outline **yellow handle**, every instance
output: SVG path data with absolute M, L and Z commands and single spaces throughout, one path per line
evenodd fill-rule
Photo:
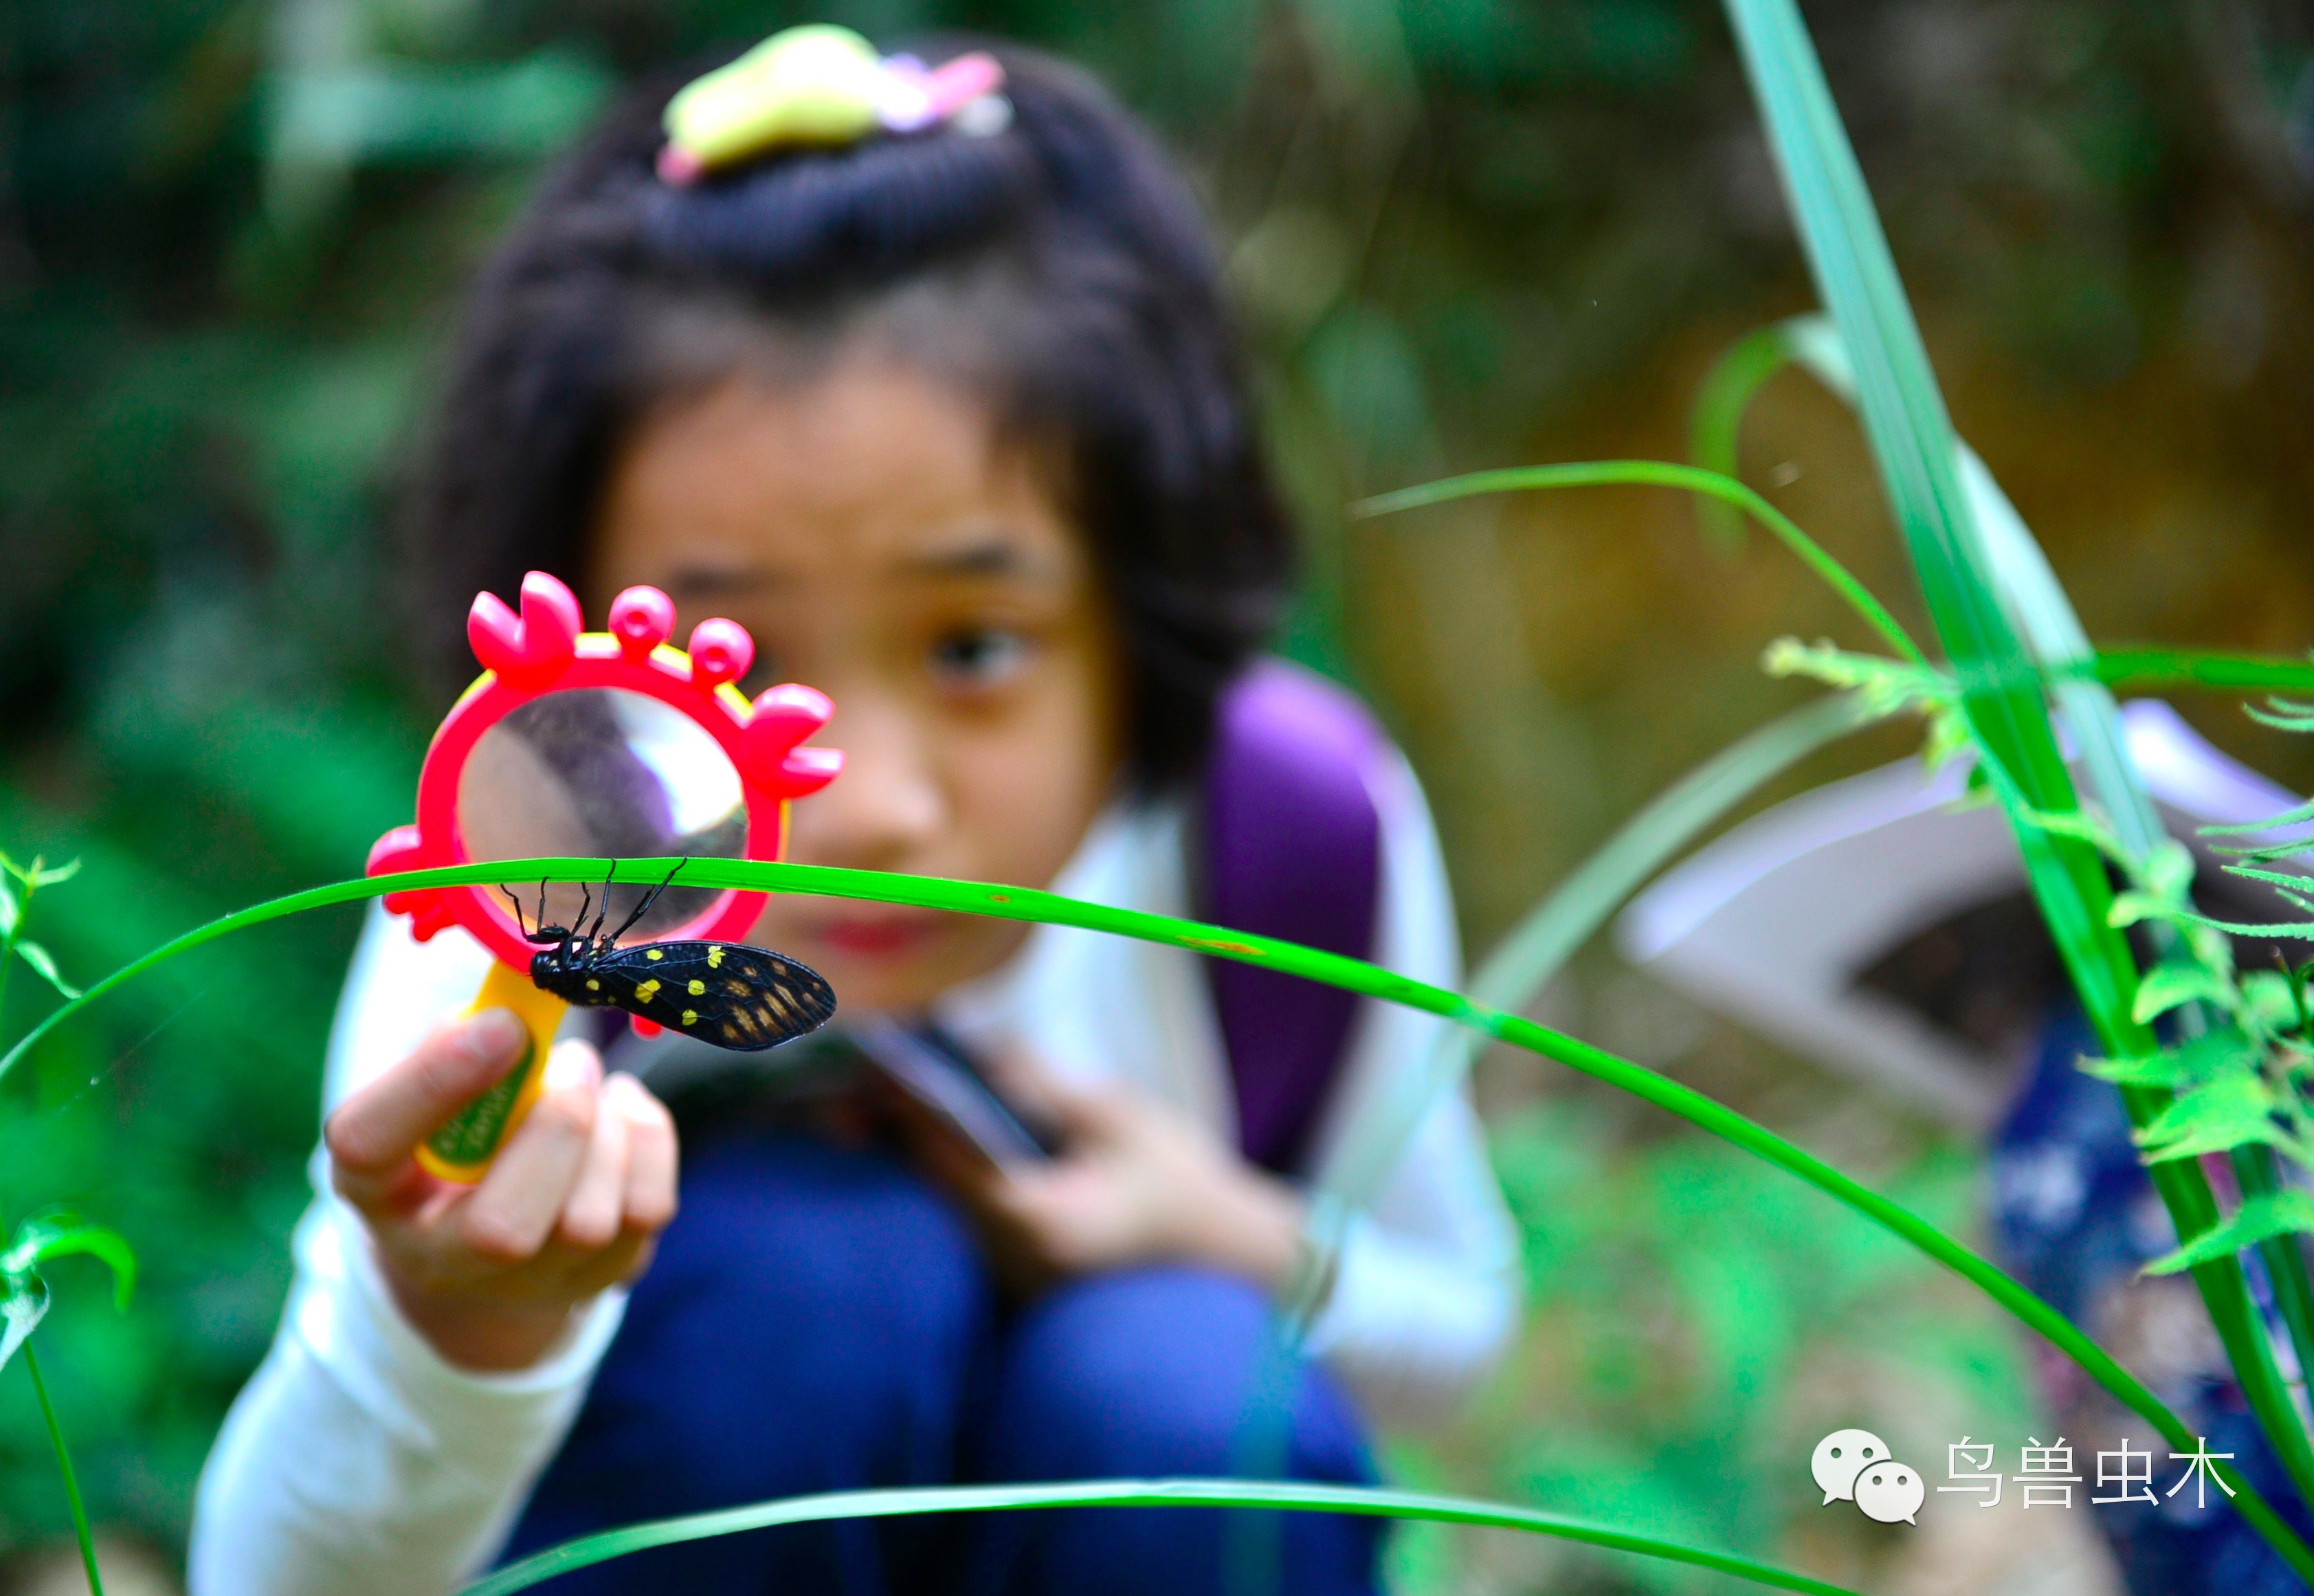
M 499 1151 L 521 1123 L 543 1090 L 544 1063 L 567 1006 L 566 1000 L 539 989 L 526 975 L 494 960 L 474 1001 L 464 1013 L 469 1016 L 492 1007 L 508 1007 L 521 1020 L 527 1033 L 523 1058 L 509 1072 L 419 1147 L 416 1157 L 420 1166 L 441 1180 L 464 1184 L 481 1181 Z

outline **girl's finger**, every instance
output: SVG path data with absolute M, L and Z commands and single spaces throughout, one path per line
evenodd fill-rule
M 631 1230 L 623 1232 L 608 1246 L 591 1254 L 574 1266 L 566 1282 L 576 1293 L 589 1294 L 628 1282 L 639 1276 L 649 1260 L 656 1243 L 656 1237 Z
M 1118 1139 L 1132 1127 L 1137 1104 L 1134 1099 L 1115 1089 L 1084 1088 L 1047 1079 L 1041 1091 L 1053 1116 L 1071 1147 L 1082 1142 L 1100 1143 Z
M 1022 1048 L 1012 1048 L 981 1061 L 982 1068 L 993 1087 L 1012 1106 L 1053 1118 L 1056 1111 L 1056 1099 L 1067 1091 L 1053 1071 L 1031 1052 Z
M 679 1166 L 678 1138 L 672 1118 L 658 1099 L 630 1074 L 613 1075 L 605 1086 L 605 1108 L 625 1123 L 628 1148 L 623 1204 L 624 1228 L 645 1237 L 653 1235 L 671 1221 L 676 1210 Z
M 330 1116 L 323 1130 L 339 1190 L 358 1207 L 366 1207 L 405 1172 L 419 1144 L 506 1073 L 521 1055 L 526 1033 L 510 1010 L 494 1008 L 437 1029 L 406 1058 L 349 1096 Z
M 542 1095 L 481 1183 L 458 1207 L 455 1221 L 463 1242 L 479 1256 L 504 1264 L 524 1262 L 535 1255 L 557 1222 L 577 1183 L 593 1139 L 601 1075 L 600 1060 L 591 1047 L 578 1041 L 559 1043 L 548 1060 Z
M 610 1101 L 607 1088 L 597 1101 L 590 1145 L 572 1191 L 564 1204 L 556 1233 L 559 1240 L 567 1246 L 588 1253 L 610 1244 L 620 1234 L 630 1155 L 629 1120 Z

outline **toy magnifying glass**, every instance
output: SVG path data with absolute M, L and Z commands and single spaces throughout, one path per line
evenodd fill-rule
M 490 592 L 476 596 L 467 636 L 484 671 L 457 701 L 431 740 L 419 779 L 416 824 L 389 830 L 370 851 L 368 874 L 533 856 L 674 856 L 777 859 L 784 847 L 788 801 L 819 790 L 841 770 L 839 751 L 801 745 L 833 713 L 824 695 L 790 683 L 748 700 L 735 685 L 753 663 L 753 639 L 735 622 L 711 618 L 693 630 L 687 652 L 668 646 L 675 607 L 658 589 L 631 587 L 612 603 L 608 633 L 583 634 L 578 601 L 555 577 L 533 571 L 522 583 L 520 616 Z M 420 942 L 454 924 L 473 934 L 495 957 L 469 1014 L 503 1006 L 522 1019 L 528 1042 L 521 1063 L 420 1148 L 420 1165 L 446 1181 L 478 1181 L 542 1091 L 544 1058 L 570 999 L 626 1008 L 639 1030 L 727 1024 L 721 1046 L 759 1047 L 821 1021 L 834 1003 L 818 977 L 781 956 L 739 944 L 764 905 L 765 894 L 669 884 L 549 883 L 522 891 L 473 885 L 387 893 L 384 907 L 406 916 Z

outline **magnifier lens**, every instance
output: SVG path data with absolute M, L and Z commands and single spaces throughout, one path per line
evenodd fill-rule
M 684 713 L 649 696 L 622 688 L 579 688 L 547 695 L 511 711 L 480 737 L 459 774 L 458 823 L 466 855 L 476 861 L 547 856 L 743 857 L 747 820 L 739 775 L 711 734 Z M 728 895 L 720 889 L 673 886 L 624 936 L 627 943 L 664 938 L 711 916 Z M 543 895 L 546 924 L 573 927 L 583 900 L 577 883 L 549 883 Z M 618 926 L 650 890 L 649 883 L 611 886 L 607 926 Z M 515 889 L 534 929 L 540 889 Z M 510 921 L 515 918 L 502 893 L 488 892 L 495 909 Z M 599 882 L 585 891 L 599 908 L 604 892 Z

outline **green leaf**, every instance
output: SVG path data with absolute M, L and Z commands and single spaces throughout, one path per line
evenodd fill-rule
M 2179 1096 L 2136 1134 L 2147 1163 L 2164 1162 L 2222 1151 L 2250 1143 L 2279 1144 L 2283 1133 L 2273 1117 L 2278 1105 L 2273 1091 L 2263 1079 L 2254 1075 L 2231 1075 Z
M 1788 636 L 1772 642 L 1762 655 L 1762 669 L 1778 678 L 1801 677 L 1833 687 L 1861 692 L 1877 713 L 1888 714 L 1903 708 L 1948 705 L 1956 696 L 1951 684 L 1935 670 L 1918 664 L 1842 650 L 1827 642 L 1810 646 Z
M 2314 1195 L 2301 1191 L 2291 1190 L 2249 1197 L 2222 1225 L 2195 1238 L 2192 1242 L 2144 1266 L 2144 1274 L 2168 1275 L 2257 1246 L 2270 1238 L 2290 1233 L 2314 1234 Z
M 2034 829 L 2019 811 L 2074 810 L 2079 802 L 2038 678 L 2038 661 L 2019 635 L 1956 466 L 1956 440 L 1884 233 L 1796 0 L 1726 0 L 1813 278 L 1854 368 L 1865 431 L 1938 637 L 1964 687 L 1964 706 L 2014 829 L 2036 903 L 2091 1023 L 2107 1051 L 2123 1055 L 2153 1051 L 2130 1010 L 2137 973 L 2127 939 L 2106 923 L 2113 895 L 2103 860 L 2079 841 Z M 2223 1259 L 2197 1271 L 2195 1278 L 2246 1398 L 2301 1494 L 2314 1500 L 2314 1447 L 2279 1374 L 2240 1266 Z M 2197 1234 L 2215 1220 L 2216 1200 L 2197 1165 L 2181 1161 L 2155 1169 L 2152 1182 L 2182 1235 Z M 2314 1569 L 2314 1552 L 2270 1529 L 2260 1531 L 2305 1576 Z M 2134 1087 L 2123 1095 L 2133 1123 L 2148 1124 L 2159 1105 Z
M 29 875 L 29 884 L 37 888 L 56 885 L 71 879 L 78 873 L 82 867 L 82 859 L 75 857 L 63 865 L 45 868 L 37 857 Z
M 2136 863 L 2112 828 L 2103 819 L 2089 810 L 2051 811 L 2026 808 L 2018 812 L 2022 822 L 2051 835 L 2066 838 L 2090 845 L 2113 862 L 2134 873 Z
M 2142 1024 L 2189 1001 L 2203 1000 L 2230 1009 L 2236 997 L 2232 987 L 2224 977 L 2200 965 L 2165 962 L 2146 973 L 2139 984 L 2132 1009 L 2133 1017 Z
M 2184 913 L 2175 902 L 2139 891 L 2125 891 L 2116 894 L 2106 918 L 2110 927 L 2124 928 L 2147 921 L 2177 923 Z
M 1949 761 L 1974 752 L 1975 743 L 1965 716 L 1955 703 L 1930 711 L 1921 759 L 1925 767 L 1931 771 L 1939 769 Z
M 24 1274 L 0 1276 L 0 1370 L 4 1368 L 46 1314 L 50 1300 L 48 1286 L 37 1273 L 28 1272 Z
M 14 950 L 31 967 L 67 999 L 78 998 L 83 993 L 63 979 L 51 955 L 41 944 L 28 941 L 18 941 Z
M 90 1255 L 107 1264 L 113 1275 L 115 1308 L 125 1310 L 134 1289 L 139 1265 L 127 1240 L 110 1228 L 91 1225 L 67 1210 L 53 1210 L 28 1219 L 19 1228 L 7 1251 L 0 1255 L 0 1277 L 13 1279 L 32 1274 L 42 1262 L 70 1255 Z
M 2220 919 L 2197 913 L 2181 913 L 2177 918 L 2179 921 L 2203 927 L 2234 936 L 2265 939 L 2283 939 L 2304 940 L 2314 939 L 2314 922 L 2284 921 L 2277 922 L 2239 922 Z
M 22 909 L 16 893 L 4 880 L 0 880 L 0 937 L 14 933 L 21 921 Z
M 2279 1033 L 2296 1029 L 2301 1019 L 2292 981 L 2279 971 L 2252 971 L 2240 977 L 2239 982 L 2248 1012 L 2256 1022 L 2271 1032 Z
M 2314 731 L 2314 706 L 2275 698 L 2269 700 L 2270 707 L 2263 709 L 2256 705 L 2245 705 L 2245 711 L 2253 720 L 2281 730 L 2301 732 Z
M 2161 899 L 2172 901 L 2183 901 L 2195 877 L 2195 866 L 2192 854 L 2184 845 L 2171 838 L 2164 838 L 2155 848 L 2146 862 L 2144 872 L 2144 890 Z
M 1965 690 L 1964 704 L 1987 772 L 2010 816 L 2033 893 L 2088 1016 L 2108 1052 L 2151 1052 L 2154 1042 L 2129 1011 L 2138 980 L 2127 939 L 2106 922 L 2113 891 L 2095 850 L 2029 826 L 2020 811 L 2071 811 L 2079 801 L 2038 681 L 2039 661 L 2016 626 L 2017 583 L 2000 573 L 1957 466 L 1957 443 L 1869 193 L 1796 0 L 1726 0 L 1812 275 L 1853 368 L 1867 436 L 1936 632 Z M 2301 1495 L 2314 1500 L 2314 1446 L 2280 1375 L 2240 1266 L 2229 1257 L 2195 1271 L 2195 1281 L 2247 1401 Z M 2151 1179 L 2182 1236 L 2195 1235 L 2216 1222 L 2217 1202 L 2198 1165 L 2182 1161 L 2156 1167 Z M 2314 1553 L 2272 1524 L 2259 1531 L 2305 1578 L 2314 1572 Z M 2158 1095 L 2130 1087 L 2122 1095 L 2133 1123 L 2144 1125 L 2159 1114 Z M 2141 800 L 2114 805 L 2142 819 Z
M 2083 1058 L 2079 1066 L 2086 1074 L 2117 1084 L 2180 1090 L 2196 1088 L 2230 1074 L 2256 1069 L 2263 1056 L 2260 1046 L 2238 1027 L 2226 1026 L 2153 1054 L 2121 1059 Z
M 2314 839 L 2302 839 L 2257 847 L 2244 847 L 2218 845 L 2213 851 L 2255 864 L 2280 862 L 2285 860 L 2302 858 L 2314 854 Z
M 2310 888 L 2314 888 L 2314 879 L 2302 873 L 2279 872 L 2259 868 L 2253 864 L 2237 864 L 2225 866 L 2227 873 L 2275 887 L 2286 897 L 2300 897 Z
M 2314 800 L 2259 820 L 2230 824 L 2209 824 L 2198 828 L 2199 833 L 2205 836 L 2217 836 L 2257 834 L 2314 820 Z
M 2081 1058 L 2077 1065 L 2085 1074 L 2122 1086 L 2174 1089 L 2185 1084 L 2189 1066 L 2180 1058 L 2178 1050 L 2167 1050 L 2154 1054 L 2118 1059 Z

